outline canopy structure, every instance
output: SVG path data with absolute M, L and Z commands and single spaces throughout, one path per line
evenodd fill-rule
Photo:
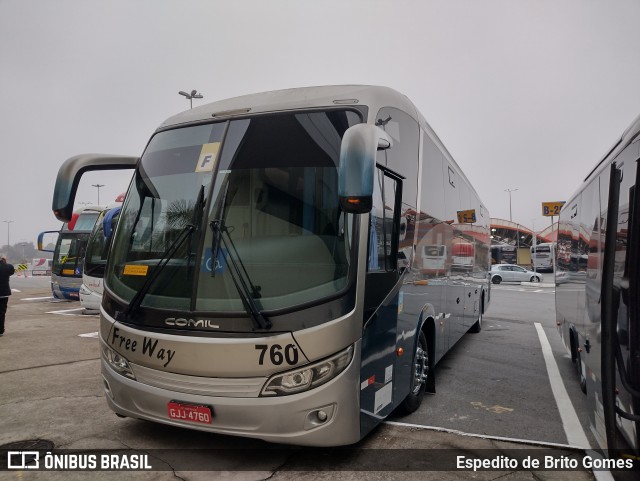
M 535 235 L 535 244 L 546 242 L 553 242 L 557 236 L 557 223 L 537 233 L 525 225 L 502 219 L 496 218 L 490 218 L 491 228 L 491 244 L 503 244 L 519 247 L 532 247 Z

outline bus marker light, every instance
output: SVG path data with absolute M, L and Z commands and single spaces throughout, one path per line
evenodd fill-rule
M 396 352 L 398 357 L 404 356 L 403 355 L 404 353 L 404 349 L 401 347 L 399 347 Z

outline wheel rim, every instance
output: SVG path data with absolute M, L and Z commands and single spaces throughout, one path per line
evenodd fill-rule
M 419 344 L 416 351 L 415 361 L 414 368 L 414 386 L 412 392 L 414 394 L 418 394 L 426 380 L 428 375 L 428 355 L 426 350 Z
M 539 278 L 535 276 L 534 275 L 531 279 L 531 282 L 535 283 L 539 282 Z

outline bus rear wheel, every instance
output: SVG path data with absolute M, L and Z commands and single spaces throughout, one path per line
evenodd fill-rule
M 429 365 L 428 346 L 424 333 L 420 332 L 417 344 L 412 367 L 412 374 L 410 392 L 400 405 L 399 410 L 404 414 L 409 414 L 415 412 L 421 404 L 426 388 L 429 371 Z
M 577 354 L 577 367 L 579 379 L 580 387 L 581 391 L 585 394 L 587 393 L 587 385 L 586 378 L 583 371 L 583 366 L 582 364 L 580 351 L 578 351 Z
M 480 332 L 482 328 L 482 324 L 484 307 L 484 298 L 481 298 L 480 303 L 479 313 L 477 321 L 473 324 L 469 330 L 469 332 L 474 333 L 478 333 Z

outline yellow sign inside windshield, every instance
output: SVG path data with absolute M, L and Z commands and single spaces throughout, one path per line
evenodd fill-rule
M 217 157 L 220 145 L 220 142 L 213 143 L 203 144 L 197 163 L 195 170 L 195 172 L 212 172 L 215 166 L 217 161 Z
M 149 266 L 145 265 L 125 265 L 123 272 L 124 275 L 129 275 L 146 276 L 148 271 Z

